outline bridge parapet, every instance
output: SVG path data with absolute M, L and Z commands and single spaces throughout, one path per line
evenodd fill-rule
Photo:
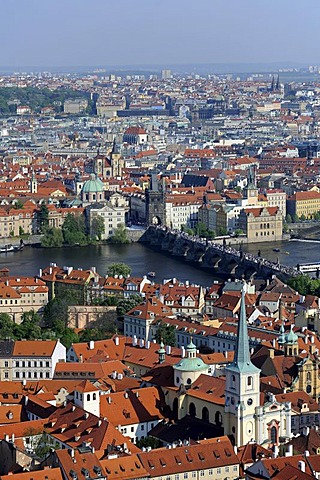
M 279 264 L 257 256 L 237 250 L 229 246 L 225 246 L 217 243 L 211 240 L 207 240 L 181 232 L 169 229 L 168 227 L 154 226 L 150 226 L 146 232 L 143 240 L 168 252 L 175 256 L 185 257 L 186 261 L 195 262 L 204 267 L 208 268 L 212 268 L 214 274 L 219 275 L 231 275 L 237 278 L 244 278 L 249 279 L 255 276 L 266 278 L 276 275 L 283 280 L 299 275 L 299 272 L 294 268 Z

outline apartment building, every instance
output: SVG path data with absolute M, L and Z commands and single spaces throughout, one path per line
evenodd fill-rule
M 291 216 L 296 215 L 300 218 L 303 214 L 307 219 L 312 218 L 314 214 L 320 211 L 320 193 L 316 191 L 305 191 L 301 192 L 297 192 L 290 196 L 287 201 L 287 213 L 291 215 Z
M 86 217 L 88 229 L 91 236 L 95 236 L 95 223 L 94 219 L 102 218 L 104 223 L 104 232 L 101 238 L 106 239 L 113 235 L 118 227 L 126 224 L 126 215 L 128 211 L 128 206 L 114 206 L 110 203 L 107 204 L 94 204 L 86 207 Z
M 35 277 L 9 277 L 0 281 L 0 313 L 7 313 L 15 323 L 20 323 L 23 313 L 33 310 L 41 315 L 44 308 L 48 301 L 48 289 L 46 283 Z
M 59 340 L 25 340 L 17 341 L 7 340 L 0 342 L 0 381 L 21 381 L 47 379 L 52 379 L 53 377 L 56 365 L 59 361 L 66 361 L 66 348 L 61 344 Z

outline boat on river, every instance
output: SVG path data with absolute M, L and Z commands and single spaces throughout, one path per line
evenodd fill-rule
M 21 243 L 16 245 L 8 244 L 4 245 L 0 247 L 0 253 L 6 253 L 10 252 L 23 250 L 25 244 Z

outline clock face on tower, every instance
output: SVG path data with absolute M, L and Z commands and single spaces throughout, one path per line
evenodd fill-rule
M 249 398 L 247 401 L 247 403 L 250 407 L 253 403 L 253 402 L 252 398 Z

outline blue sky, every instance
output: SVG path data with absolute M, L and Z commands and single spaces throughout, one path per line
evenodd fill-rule
M 319 64 L 320 23 L 320 0 L 314 0 L 22 0 L 1 1 L 0 66 L 58 66 L 154 64 L 282 62 L 288 61 Z

